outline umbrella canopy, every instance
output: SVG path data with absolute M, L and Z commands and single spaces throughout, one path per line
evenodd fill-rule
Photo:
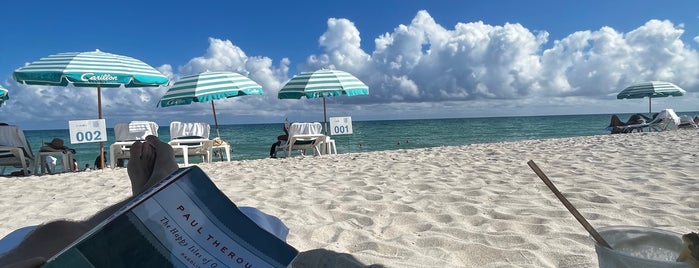
M 240 74 L 231 72 L 207 72 L 183 77 L 172 86 L 159 101 L 159 105 L 162 107 L 191 104 L 193 102 L 204 102 L 211 101 L 217 135 L 220 136 L 218 129 L 214 100 L 249 95 L 259 95 L 263 94 L 263 90 L 261 86 L 252 80 Z
M 66 86 L 70 84 L 79 87 L 96 87 L 98 91 L 98 118 L 102 119 L 101 110 L 101 87 L 146 87 L 164 85 L 170 80 L 157 70 L 141 61 L 130 57 L 103 52 L 97 50 L 89 52 L 71 52 L 54 54 L 31 63 L 16 70 L 13 74 L 14 79 L 21 83 L 32 85 Z
M 79 87 L 96 87 L 98 95 L 98 118 L 102 119 L 101 100 L 101 87 L 146 87 L 163 85 L 170 81 L 167 77 L 152 67 L 141 61 L 130 57 L 103 52 L 97 50 L 88 52 L 71 52 L 54 54 L 40 59 L 14 71 L 13 76 L 16 81 L 30 85 L 66 86 L 70 84 Z M 100 153 L 103 153 L 103 143 L 100 141 Z
M 8 90 L 0 86 L 0 108 L 4 103 L 5 101 L 9 99 L 9 95 Z
M 651 81 L 632 85 L 626 88 L 617 94 L 617 99 L 631 99 L 648 97 L 649 101 L 649 115 L 652 111 L 651 106 L 651 99 L 653 98 L 675 96 L 682 96 L 687 92 L 674 84 L 669 82 L 655 81 Z
M 369 95 L 369 89 L 367 85 L 351 74 L 343 71 L 335 70 L 327 70 L 323 69 L 312 72 L 304 72 L 295 76 L 286 83 L 280 90 L 278 94 L 278 99 L 299 99 L 303 97 L 310 98 L 323 98 L 323 107 L 325 130 L 327 136 L 327 120 L 325 98 L 329 97 L 345 95 L 350 96 L 365 95 Z
M 73 52 L 53 54 L 18 69 L 13 73 L 14 79 L 19 82 L 31 85 L 65 86 L 70 83 L 78 87 L 146 87 L 162 85 L 167 83 L 169 79 L 157 70 L 141 61 L 130 57 L 103 52 L 97 50 L 89 52 Z

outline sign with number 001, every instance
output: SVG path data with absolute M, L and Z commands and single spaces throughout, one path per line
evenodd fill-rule
M 107 141 L 107 136 L 105 119 L 96 119 L 94 120 L 79 120 L 69 121 L 69 128 L 70 138 L 71 144 L 83 143 L 102 142 Z
M 330 124 L 330 134 L 333 135 L 342 135 L 353 134 L 352 125 L 352 121 L 351 117 L 331 117 L 329 118 Z

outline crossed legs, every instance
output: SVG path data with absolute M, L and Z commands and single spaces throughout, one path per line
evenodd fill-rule
M 0 267 L 39 267 L 47 260 L 122 207 L 134 197 L 169 175 L 178 168 L 172 147 L 166 143 L 161 142 L 156 136 L 148 136 L 144 142 L 135 142 L 130 150 L 131 154 L 127 169 L 131 183 L 133 196 L 103 210 L 83 221 L 76 221 L 60 220 L 47 223 L 39 226 L 22 241 L 17 247 L 0 257 Z

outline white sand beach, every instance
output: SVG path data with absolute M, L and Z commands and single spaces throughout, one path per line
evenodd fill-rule
M 597 267 L 597 258 L 592 241 L 586 231 L 528 166 L 526 162 L 533 159 L 569 200 L 593 226 L 628 225 L 651 227 L 682 233 L 699 232 L 699 178 L 697 130 L 680 130 L 664 132 L 639 133 L 502 143 L 310 157 L 223 162 L 199 165 L 238 206 L 252 206 L 280 218 L 291 229 L 287 242 L 303 253 L 294 267 L 354 267 L 357 263 L 390 267 Z M 81 219 L 132 194 L 125 169 L 27 177 L 0 177 L 0 238 L 18 228 L 61 218 Z

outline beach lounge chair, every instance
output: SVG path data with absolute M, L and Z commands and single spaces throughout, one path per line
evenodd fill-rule
M 612 134 L 625 133 L 630 133 L 635 131 L 639 132 L 643 132 L 643 128 L 648 127 L 648 125 L 643 118 L 639 118 L 640 115 L 637 114 L 633 116 L 626 122 L 621 121 L 617 115 L 612 115 L 610 124 L 607 128 Z
M 676 114 L 673 109 L 666 109 L 659 112 L 652 121 L 648 122 L 648 126 L 651 131 L 657 131 L 676 130 L 680 123 L 680 118 Z
M 673 109 L 666 109 L 655 115 L 652 119 L 644 116 L 644 119 L 649 121 L 644 123 L 630 124 L 630 122 L 625 123 L 618 119 L 617 115 L 613 115 L 610 125 L 607 128 L 612 134 L 617 133 L 630 133 L 635 130 L 640 132 L 647 127 L 651 131 L 661 131 L 677 129 L 680 124 L 680 117 L 677 116 Z
M 678 126 L 678 128 L 686 129 L 690 129 L 697 128 L 698 127 L 694 120 L 691 116 L 686 115 L 682 115 L 681 117 L 680 115 L 680 123 Z
M 202 162 L 210 163 L 212 159 L 213 140 L 209 140 L 210 130 L 210 126 L 208 123 L 198 122 L 185 122 L 173 121 L 170 125 L 170 135 L 171 139 L 168 143 L 173 147 L 176 157 L 183 157 L 185 166 L 189 165 L 189 156 L 202 156 Z
M 0 168 L 0 175 L 4 175 L 6 167 L 13 167 L 21 169 L 25 176 L 30 174 L 29 169 L 34 166 L 35 158 L 30 146 L 27 142 L 23 131 L 16 126 L 10 125 L 0 125 Z
M 322 125 L 317 122 L 313 123 L 292 123 L 289 128 L 289 133 L 287 142 L 278 146 L 276 150 L 279 151 L 284 151 L 287 157 L 291 156 L 292 151 L 300 151 L 303 156 L 307 150 L 313 150 L 315 155 L 321 155 L 320 145 L 326 140 L 327 136 L 322 133 Z
M 128 123 L 118 123 L 114 125 L 115 141 L 110 147 L 110 167 L 115 168 L 120 159 L 129 159 L 130 156 L 129 151 L 132 144 L 136 141 L 143 141 L 147 136 L 151 135 L 158 136 L 158 129 L 159 127 L 157 123 L 149 121 L 132 121 Z

